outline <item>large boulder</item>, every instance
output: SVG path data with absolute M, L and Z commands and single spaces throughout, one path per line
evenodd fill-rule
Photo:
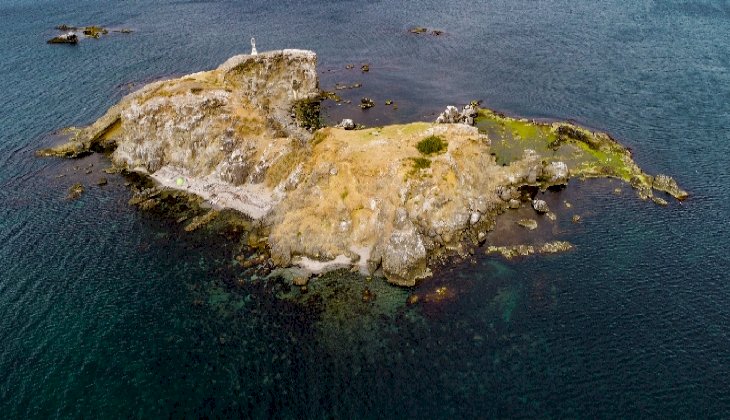
M 450 105 L 437 117 L 436 122 L 442 124 L 448 124 L 461 123 L 469 125 L 474 125 L 475 119 L 478 114 L 478 107 L 472 103 L 464 107 L 461 112 L 454 106 Z
M 542 175 L 546 182 L 555 185 L 563 184 L 567 183 L 569 174 L 567 164 L 561 161 L 554 161 L 556 162 L 551 162 L 543 167 Z
M 544 200 L 539 199 L 535 199 L 533 200 L 532 201 L 532 205 L 534 210 L 539 213 L 542 214 L 548 213 L 550 211 L 548 205 Z
M 412 286 L 416 284 L 416 280 L 428 276 L 427 261 L 427 255 L 424 243 L 420 235 L 412 224 L 408 224 L 404 228 L 394 230 L 390 236 L 386 244 L 382 259 L 382 265 L 383 271 L 390 282 L 402 286 Z

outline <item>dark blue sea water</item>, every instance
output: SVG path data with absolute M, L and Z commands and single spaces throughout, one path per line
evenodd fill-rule
M 149 417 L 419 417 L 730 418 L 730 193 L 730 3 L 724 0 L 602 1 L 537 0 L 368 2 L 344 1 L 53 1 L 3 0 L 0 4 L 0 78 L 3 98 L 0 102 L 0 412 L 4 418 Z M 609 132 L 633 149 L 636 161 L 648 172 L 672 174 L 692 197 L 664 208 L 636 199 L 627 186 L 619 197 L 612 193 L 618 182 L 577 182 L 548 198 L 555 206 L 568 199 L 584 221 L 576 226 L 562 213 L 554 234 L 577 245 L 572 253 L 507 262 L 482 255 L 449 266 L 411 292 L 342 273 L 311 284 L 309 298 L 289 299 L 286 286 L 277 281 L 236 281 L 231 243 L 224 238 L 182 233 L 178 224 L 127 205 L 130 194 L 123 178 L 108 175 L 109 186 L 96 187 L 103 158 L 75 162 L 34 158 L 33 151 L 54 141 L 50 133 L 64 126 L 89 124 L 131 89 L 146 81 L 213 68 L 230 56 L 249 50 L 249 37 L 256 36 L 259 50 L 302 47 L 318 52 L 322 88 L 361 81 L 363 88 L 345 95 L 397 101 L 398 111 L 375 108 L 368 113 L 344 105 L 326 110 L 331 120 L 350 113 L 366 124 L 429 119 L 447 104 L 481 99 L 490 107 L 526 117 L 568 119 Z M 61 23 L 133 28 L 135 33 L 82 41 L 75 47 L 45 44 Z M 427 296 L 437 287 L 447 287 L 447 300 L 407 306 L 404 301 L 412 292 Z M 65 201 L 66 188 L 79 179 L 88 189 L 79 201 Z M 406 29 L 417 24 L 446 31 L 445 36 L 411 35 Z M 362 304 L 358 294 L 366 286 L 378 293 L 374 304 Z M 344 67 L 348 64 L 371 64 L 367 75 Z

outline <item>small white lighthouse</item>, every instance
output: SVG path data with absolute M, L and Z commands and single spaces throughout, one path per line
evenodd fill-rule
M 251 47 L 252 47 L 251 51 L 251 55 L 258 55 L 255 43 L 255 39 L 253 36 L 251 39 Z

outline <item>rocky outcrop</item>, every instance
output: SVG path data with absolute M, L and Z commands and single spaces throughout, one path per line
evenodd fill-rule
M 475 102 L 467 105 L 460 111 L 454 106 L 449 105 L 437 118 L 435 122 L 442 124 L 448 124 L 461 123 L 469 125 L 474 125 L 474 121 L 478 114 L 478 107 Z
M 534 210 L 538 213 L 543 214 L 548 213 L 550 210 L 547 204 L 544 200 L 539 199 L 535 199 L 533 200 L 532 201 L 532 206 Z
M 652 183 L 652 188 L 656 190 L 666 192 L 675 197 L 681 200 L 683 200 L 687 198 L 689 194 L 685 191 L 681 189 L 673 178 L 669 176 L 660 174 L 654 177 Z
M 78 37 L 74 32 L 69 32 L 64 34 L 56 36 L 47 41 L 47 43 L 52 44 L 78 44 Z

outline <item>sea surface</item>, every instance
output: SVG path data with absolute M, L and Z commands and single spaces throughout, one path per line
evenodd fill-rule
M 730 3 L 723 0 L 600 1 L 534 0 L 366 2 L 358 1 L 92 1 L 0 0 L 0 412 L 4 418 L 159 418 L 163 417 L 398 418 L 730 418 Z M 346 115 L 368 125 L 431 119 L 448 104 L 464 104 L 474 99 L 510 115 L 567 120 L 608 132 L 632 149 L 636 161 L 646 172 L 672 174 L 692 197 L 663 207 L 640 200 L 620 181 L 572 181 L 568 189 L 544 195 L 560 215 L 549 233 L 576 246 L 572 253 L 507 261 L 477 251 L 473 257 L 452 262 L 412 291 L 341 272 L 313 281 L 306 296 L 281 281 L 240 278 L 231 242 L 217 234 L 185 234 L 176 222 L 128 206 L 131 194 L 122 176 L 102 174 L 102 156 L 79 161 L 35 158 L 34 151 L 59 140 L 52 134 L 62 127 L 91 123 L 124 95 L 148 81 L 214 68 L 231 55 L 248 52 L 253 35 L 259 51 L 298 47 L 318 52 L 321 87 L 332 90 L 336 83 L 362 83 L 362 87 L 341 93 L 355 102 L 367 95 L 378 103 L 371 111 L 329 103 L 325 113 L 331 123 Z M 45 44 L 63 24 L 133 28 L 133 34 L 114 33 L 71 46 Z M 66 201 L 66 190 L 76 181 L 88 187 L 80 200 Z M 441 36 L 410 34 L 407 29 L 419 25 L 446 32 Z M 364 304 L 360 296 L 365 287 L 377 294 L 374 302 Z M 413 293 L 422 297 L 418 305 L 405 304 Z M 573 213 L 583 216 L 579 225 L 569 222 Z M 108 186 L 95 185 L 99 176 L 108 177 Z M 396 102 L 398 109 L 382 105 L 387 98 Z

